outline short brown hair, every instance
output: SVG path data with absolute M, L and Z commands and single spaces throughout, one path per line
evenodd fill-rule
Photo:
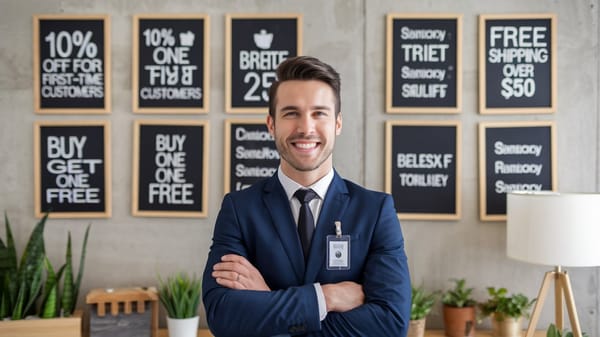
M 339 73 L 327 64 L 314 57 L 308 56 L 297 56 L 286 59 L 278 66 L 276 72 L 277 80 L 273 82 L 269 90 L 269 113 L 274 119 L 275 115 L 275 100 L 279 83 L 290 80 L 316 80 L 324 82 L 332 88 L 336 100 L 335 105 L 335 114 L 338 115 L 341 109 L 341 102 L 340 95 L 341 83 Z

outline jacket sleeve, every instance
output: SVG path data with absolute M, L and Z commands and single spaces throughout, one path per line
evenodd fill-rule
M 302 334 L 321 330 L 316 293 L 312 284 L 271 291 L 254 291 L 229 289 L 218 285 L 211 274 L 214 265 L 226 254 L 237 254 L 248 258 L 248 252 L 243 243 L 243 234 L 239 224 L 234 204 L 230 196 L 225 196 L 215 226 L 212 245 L 209 254 L 203 277 L 203 303 L 206 310 L 207 319 L 210 330 L 217 337 L 238 336 L 272 336 L 282 334 Z
M 364 270 L 362 286 L 365 296 L 365 304 L 353 310 L 342 313 L 329 312 L 322 324 L 322 336 L 406 336 L 410 318 L 411 296 L 411 287 L 406 255 L 404 249 L 404 242 L 400 226 L 391 196 L 386 195 L 382 203 Z

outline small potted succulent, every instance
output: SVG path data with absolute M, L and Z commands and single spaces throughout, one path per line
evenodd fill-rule
M 438 296 L 438 292 L 427 292 L 422 285 L 418 287 L 412 287 L 411 306 L 411 315 L 407 337 L 424 337 L 426 318 L 436 301 Z
M 521 337 L 522 318 L 529 318 L 529 311 L 536 299 L 529 300 L 528 297 L 520 293 L 507 296 L 508 292 L 506 288 L 501 288 L 487 287 L 489 296 L 488 300 L 479 304 L 479 307 L 483 316 L 491 316 L 492 322 L 492 333 L 494 337 Z
M 170 337 L 196 337 L 198 328 L 199 321 L 198 310 L 200 302 L 201 290 L 201 280 L 195 276 L 191 277 L 183 271 L 171 276 L 164 281 L 159 277 L 159 284 L 158 293 L 160 301 L 167 312 L 167 324 Z
M 476 311 L 476 302 L 472 296 L 473 288 L 467 288 L 465 279 L 454 279 L 454 288 L 450 289 L 443 293 L 442 297 L 445 334 L 448 337 L 471 337 L 475 336 Z

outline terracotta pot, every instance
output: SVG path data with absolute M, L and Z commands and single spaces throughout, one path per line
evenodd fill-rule
M 517 318 L 509 317 L 502 317 L 498 318 L 493 315 L 491 318 L 492 320 L 492 333 L 494 337 L 522 337 L 522 330 L 521 326 L 522 321 L 522 317 Z
M 410 320 L 408 330 L 407 337 L 423 337 L 425 332 L 425 326 L 426 320 L 424 317 L 423 319 L 417 320 Z
M 475 337 L 475 332 L 476 316 L 475 307 L 465 307 L 461 308 L 444 305 L 443 308 L 443 312 L 445 336 L 450 337 Z

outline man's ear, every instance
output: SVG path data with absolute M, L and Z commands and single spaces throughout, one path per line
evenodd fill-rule
M 336 132 L 335 130 L 336 136 L 337 136 L 341 134 L 342 126 L 342 115 L 341 111 L 337 114 L 336 121 Z
M 273 136 L 274 136 L 274 119 L 270 116 L 272 115 L 267 115 L 266 122 L 269 133 Z

